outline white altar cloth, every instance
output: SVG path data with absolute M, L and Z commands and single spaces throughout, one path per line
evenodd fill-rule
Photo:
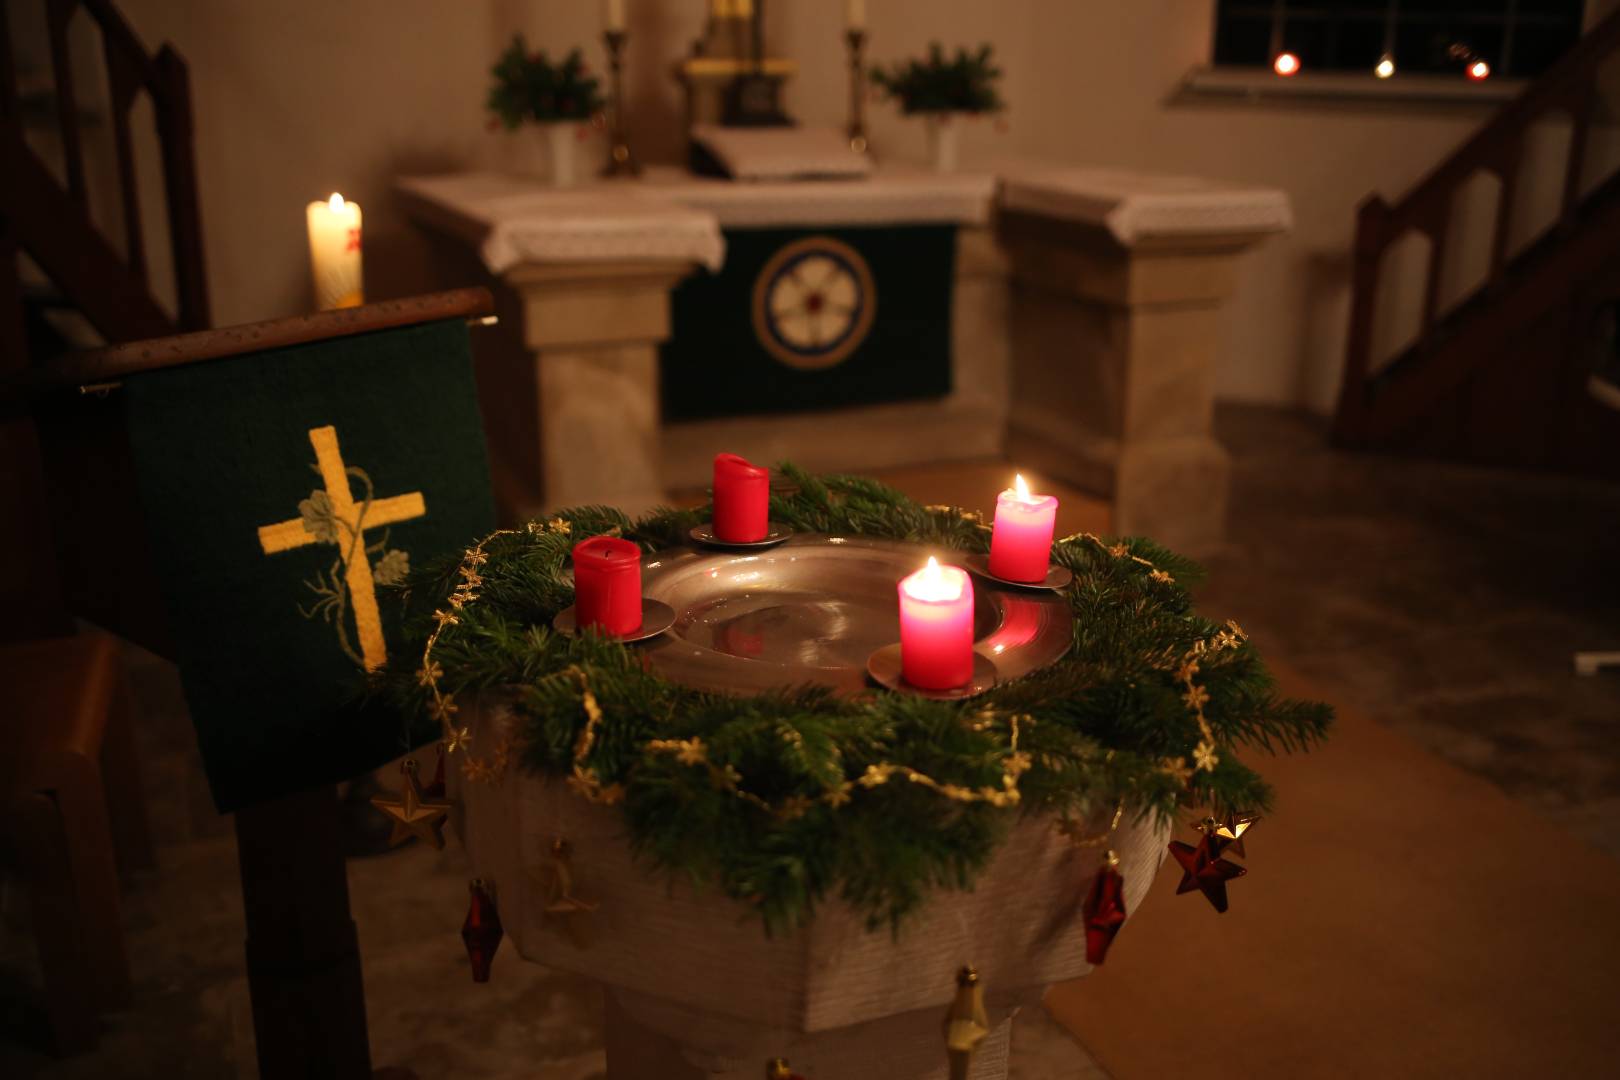
M 1288 230 L 1292 222 L 1288 196 L 1280 190 L 1183 177 L 1105 169 L 1018 164 L 986 171 L 945 174 L 887 165 L 867 178 L 745 182 L 697 176 L 671 166 L 651 167 L 639 180 L 599 180 L 571 189 L 548 189 L 533 179 L 487 171 L 400 179 L 395 184 L 413 217 L 474 244 L 490 272 L 499 274 L 521 263 L 574 263 L 662 260 L 694 262 L 715 271 L 724 263 L 725 228 L 822 228 L 935 224 L 986 227 L 998 208 L 1101 227 L 1127 248 L 1152 240 L 1206 236 L 1260 235 Z
M 562 263 L 667 260 L 694 262 L 716 271 L 724 264 L 725 243 L 715 216 L 645 192 L 641 184 L 593 185 L 571 189 L 547 189 L 525 178 L 493 172 L 402 178 L 395 187 L 416 205 L 412 210 L 476 244 L 483 262 L 492 273 L 499 274 L 523 262 Z
M 1036 168 L 1009 173 L 1001 182 L 998 200 L 1003 209 L 1098 226 L 1105 229 L 1127 249 L 1153 238 L 1205 235 L 1262 234 L 1287 231 L 1293 225 L 1288 195 L 1279 189 L 1251 187 L 1188 177 L 1096 168 Z

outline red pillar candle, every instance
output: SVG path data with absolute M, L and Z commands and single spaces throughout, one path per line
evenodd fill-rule
M 625 539 L 607 536 L 597 536 L 578 543 L 573 550 L 575 588 L 576 624 L 580 629 L 595 626 L 612 635 L 621 636 L 634 632 L 642 625 L 642 603 L 640 551 L 637 545 Z
M 713 475 L 713 530 L 719 540 L 732 543 L 746 543 L 764 540 L 768 532 L 769 479 L 768 470 L 753 465 L 736 454 L 722 453 L 715 456 Z
M 942 567 L 931 556 L 926 567 L 899 582 L 902 674 L 906 682 L 923 689 L 943 690 L 963 686 L 971 680 L 973 669 L 974 611 L 973 586 L 966 572 L 956 567 Z
M 1058 502 L 1055 497 L 1032 495 L 1021 475 L 1016 475 L 1014 488 L 1003 491 L 998 497 L 989 558 L 989 572 L 994 576 L 1011 582 L 1042 583 L 1048 575 Z

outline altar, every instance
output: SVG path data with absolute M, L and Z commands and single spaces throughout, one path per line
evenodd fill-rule
M 1106 170 L 1022 165 L 993 170 L 945 173 L 883 166 L 864 178 L 735 182 L 658 166 L 641 175 L 553 191 L 519 177 L 489 172 L 401 178 L 395 186 L 409 213 L 434 238 L 436 263 L 449 280 L 481 279 L 495 289 L 504 327 L 477 359 L 498 503 L 508 520 L 592 498 L 642 508 L 664 501 L 666 491 L 703 487 L 715 445 L 764 462 L 788 458 L 816 470 L 866 470 L 930 462 L 1008 457 L 1112 501 L 1118 533 L 1152 534 L 1183 550 L 1206 551 L 1221 538 L 1229 464 L 1210 430 L 1224 309 L 1244 251 L 1291 224 L 1287 197 L 1275 190 Z

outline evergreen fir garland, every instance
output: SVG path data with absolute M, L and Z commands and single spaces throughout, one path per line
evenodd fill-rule
M 1235 623 L 1217 624 L 1196 614 L 1188 590 L 1198 568 L 1143 538 L 1113 541 L 1082 533 L 1057 541 L 1052 558 L 1076 575 L 1065 592 L 1074 614 L 1074 646 L 1059 662 L 963 703 L 885 692 L 852 699 L 811 687 L 740 697 L 694 690 L 665 680 L 640 664 L 635 648 L 592 634 L 565 637 L 550 630 L 551 618 L 574 601 L 564 567 L 575 542 L 612 531 L 652 551 L 678 546 L 708 510 L 662 510 L 635 522 L 610 507 L 585 507 L 488 538 L 466 556 L 419 570 L 403 588 L 414 646 L 380 675 L 380 686 L 413 720 L 440 724 L 454 750 L 470 737 L 457 721 L 455 702 L 480 691 L 499 691 L 519 717 L 517 746 L 473 745 L 463 769 L 475 781 L 503 768 L 508 757 L 533 774 L 568 782 L 585 797 L 622 805 L 631 842 L 648 864 L 755 907 L 770 931 L 800 926 L 829 893 L 839 894 L 873 921 L 896 925 L 935 888 L 969 888 L 1018 813 L 1048 814 L 1070 823 L 1122 807 L 1131 819 L 1165 822 L 1186 806 L 1255 813 L 1269 807 L 1271 790 L 1233 751 L 1244 745 L 1272 752 L 1303 750 L 1326 734 L 1332 714 L 1326 705 L 1278 698 L 1260 658 Z M 977 513 L 916 503 L 888 487 L 855 476 L 816 477 L 784 465 L 797 490 L 771 499 L 771 518 L 802 532 L 873 537 L 987 552 L 990 532 Z

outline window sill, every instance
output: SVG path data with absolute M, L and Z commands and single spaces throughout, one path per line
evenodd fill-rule
M 1304 72 L 1287 78 L 1266 71 L 1248 68 L 1207 67 L 1191 70 L 1172 97 L 1172 104 L 1251 103 L 1256 104 L 1304 104 L 1388 106 L 1420 105 L 1493 107 L 1516 97 L 1528 84 L 1528 80 L 1500 78 L 1475 83 L 1461 76 L 1399 74 L 1384 80 L 1370 74 Z

